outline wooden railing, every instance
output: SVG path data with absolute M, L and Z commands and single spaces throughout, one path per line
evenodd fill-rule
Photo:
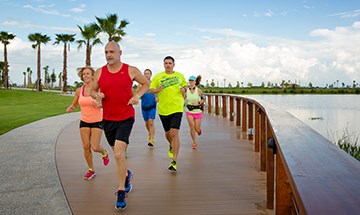
M 254 143 L 254 151 L 260 153 L 259 160 L 260 171 L 266 171 L 267 208 L 274 209 L 274 214 L 312 214 L 316 215 L 343 214 L 360 214 L 360 162 L 355 159 L 289 113 L 276 106 L 264 102 L 260 103 L 252 99 L 235 95 L 217 94 L 207 94 L 207 113 L 226 118 L 232 121 L 236 121 L 236 126 L 240 126 L 246 137 Z

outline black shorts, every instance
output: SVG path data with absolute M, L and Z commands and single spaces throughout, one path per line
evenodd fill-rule
M 171 128 L 180 129 L 182 117 L 183 113 L 181 112 L 177 112 L 179 113 L 174 113 L 166 116 L 162 115 L 159 115 L 160 118 L 165 132 L 169 131 Z
M 100 122 L 88 123 L 81 120 L 80 121 L 79 127 L 81 128 L 85 127 L 90 128 L 98 128 L 102 130 L 103 128 L 103 123 L 101 120 Z
M 119 140 L 124 142 L 129 145 L 129 139 L 134 122 L 134 118 L 130 118 L 125 120 L 119 121 L 115 121 L 103 120 L 104 132 L 107 140 L 110 146 L 114 146 L 116 140 Z

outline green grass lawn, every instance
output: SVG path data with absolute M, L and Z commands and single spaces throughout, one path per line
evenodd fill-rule
M 71 103 L 74 97 L 70 96 L 64 96 L 59 93 L 53 92 L 39 92 L 28 90 L 0 90 L 0 135 L 17 127 L 48 117 L 66 113 L 66 109 Z M 80 109 L 78 107 L 77 111 Z
M 38 92 L 30 90 L 0 90 L 0 135 L 10 130 L 28 123 L 33 122 L 48 117 L 66 113 L 65 110 L 71 103 L 74 97 L 70 96 L 64 96 L 59 93 L 53 92 Z M 204 93 L 216 93 L 239 94 L 360 94 L 360 88 L 342 89 L 343 88 L 335 89 L 302 88 L 292 89 L 270 88 L 261 88 L 257 87 L 249 88 L 206 88 L 202 88 Z M 78 107 L 77 111 L 79 111 Z

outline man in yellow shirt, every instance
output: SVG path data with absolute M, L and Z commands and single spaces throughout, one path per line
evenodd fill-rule
M 169 143 L 169 149 L 168 154 L 171 159 L 171 162 L 168 168 L 171 171 L 177 171 L 177 159 L 179 151 L 180 145 L 179 131 L 181 123 L 182 116 L 184 108 L 184 96 L 186 91 L 187 83 L 185 79 L 183 74 L 173 70 L 175 65 L 175 61 L 173 57 L 168 56 L 164 58 L 164 65 L 165 71 L 159 73 L 155 75 L 151 83 L 150 88 L 150 93 L 156 93 L 158 96 L 158 111 L 163 127 L 165 131 L 165 136 Z

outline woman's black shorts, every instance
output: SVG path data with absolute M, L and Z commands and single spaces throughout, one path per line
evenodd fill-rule
M 93 123 L 88 123 L 81 120 L 79 126 L 80 128 L 84 127 L 91 128 L 96 128 L 103 129 L 103 123 L 102 121 Z

